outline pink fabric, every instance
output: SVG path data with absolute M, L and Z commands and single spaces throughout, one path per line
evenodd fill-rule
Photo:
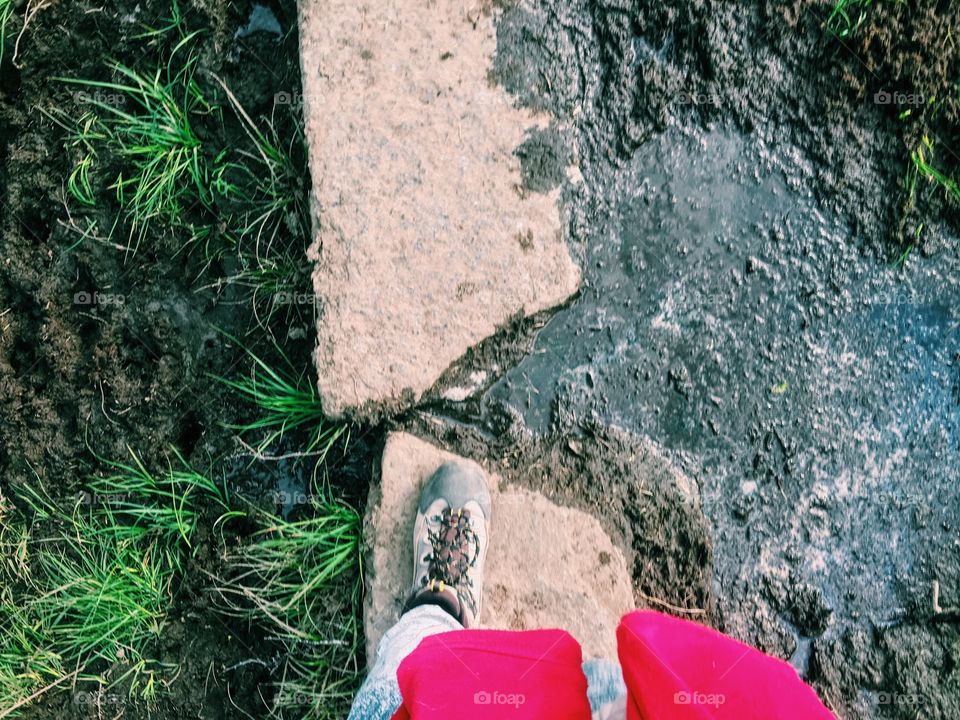
M 627 720 L 657 720 L 664 718 L 683 720 L 826 720 L 834 717 L 821 703 L 812 689 L 802 682 L 792 666 L 702 625 L 650 611 L 636 611 L 623 617 L 617 631 L 618 651 L 628 691 Z
M 393 715 L 393 720 L 470 720 L 474 718 L 547 718 L 559 720 L 589 720 L 591 715 L 586 693 L 587 683 L 583 672 L 580 646 L 572 636 L 562 630 L 540 630 L 520 632 L 485 630 L 459 630 L 426 637 L 412 654 L 401 662 L 397 674 L 404 705 Z
M 702 625 L 650 611 L 637 611 L 623 617 L 617 631 L 619 657 L 628 691 L 627 720 L 826 720 L 834 718 L 790 665 Z M 580 647 L 568 633 L 559 630 L 511 631 L 461 630 L 429 636 L 399 665 L 398 680 L 403 703 L 392 720 L 469 720 L 479 718 L 590 720 Z

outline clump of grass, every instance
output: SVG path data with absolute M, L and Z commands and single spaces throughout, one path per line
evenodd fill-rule
M 272 716 L 284 720 L 332 720 L 346 717 L 362 678 L 362 669 L 358 662 L 363 637 L 359 615 L 359 602 L 353 599 L 359 592 L 356 585 L 340 582 L 329 589 L 330 600 L 322 623 L 315 621 L 318 626 L 317 639 L 288 644 L 283 671 L 270 710 Z
M 88 102 L 92 109 L 76 122 L 72 145 L 85 151 L 68 180 L 68 190 L 82 205 L 95 205 L 95 195 L 90 178 L 91 169 L 97 161 L 107 158 L 119 163 L 120 168 L 110 187 L 124 212 L 130 228 L 128 248 L 134 252 L 152 224 L 159 221 L 172 226 L 180 225 L 185 209 L 197 202 L 209 207 L 213 200 L 210 188 L 211 174 L 201 140 L 194 126 L 194 117 L 214 112 L 194 78 L 198 59 L 190 45 L 198 33 L 192 33 L 183 38 L 174 48 L 166 65 L 146 74 L 115 61 L 108 64 L 116 81 L 67 79 L 63 81 L 85 89 L 89 94 Z M 187 58 L 181 63 L 177 55 L 182 52 Z
M 829 33 L 841 39 L 849 37 L 861 27 L 867 16 L 867 8 L 871 5 L 873 0 L 836 0 L 830 14 L 824 24 Z
M 152 40 L 161 39 L 170 34 L 174 34 L 180 39 L 187 37 L 188 33 L 184 17 L 179 4 L 178 0 L 171 0 L 170 16 L 164 20 L 164 24 L 158 27 L 154 27 L 145 24 L 143 32 L 132 37 L 132 39 L 137 40 L 148 39 Z
M 908 214 L 917 207 L 917 194 L 921 177 L 925 179 L 928 185 L 941 189 L 950 201 L 954 203 L 960 202 L 960 183 L 952 176 L 934 164 L 934 143 L 928 136 L 924 135 L 921 141 L 911 153 L 905 180 L 905 190 L 906 194 L 905 209 Z M 919 222 L 908 239 L 905 246 L 893 264 L 894 267 L 903 267 L 919 242 L 925 226 L 924 222 Z
M 250 149 L 237 149 L 229 159 L 226 153 L 222 154 L 215 181 L 215 187 L 222 198 L 232 201 L 235 206 L 243 210 L 237 223 L 239 235 L 250 239 L 259 246 L 270 247 L 284 223 L 292 226 L 290 230 L 300 237 L 306 237 L 303 177 L 303 169 L 296 166 L 288 148 L 283 147 L 275 126 L 268 121 L 264 130 L 252 120 L 225 82 L 214 74 L 214 79 L 219 85 L 237 116 L 250 143 Z
M 0 717 L 12 717 L 38 689 L 64 680 L 66 676 L 59 655 L 44 648 L 44 637 L 29 623 L 27 615 L 22 608 L 9 599 L 2 599 L 0 603 Z
M 13 506 L 0 490 L 0 570 L 4 577 L 18 579 L 26 576 L 29 570 L 28 563 L 27 542 L 29 537 L 25 525 L 16 518 Z M 6 599 L 3 593 L 9 593 L 11 589 L 8 584 L 2 584 L 0 588 L 0 600 Z
M 289 520 L 265 512 L 256 518 L 260 528 L 247 544 L 227 557 L 228 576 L 217 579 L 216 588 L 226 614 L 257 624 L 284 647 L 284 663 L 271 710 L 272 716 L 283 718 L 285 712 L 297 717 L 322 719 L 342 717 L 357 687 L 359 672 L 356 659 L 360 638 L 358 615 L 361 579 L 361 521 L 357 511 L 324 495 L 313 496 L 305 519 Z
M 2 63 L 6 44 L 7 32 L 8 25 L 13 15 L 14 9 L 14 0 L 0 0 L 0 63 Z
M 29 535 L 25 523 L 16 514 L 12 505 L 0 491 L 0 714 L 14 708 L 37 689 L 64 675 L 59 656 L 43 648 L 43 640 L 38 634 L 15 595 L 15 591 L 29 581 L 30 575 L 28 547 Z
M 908 204 L 912 206 L 916 192 L 919 178 L 924 178 L 944 190 L 948 197 L 960 203 L 960 186 L 956 179 L 939 169 L 933 164 L 934 146 L 929 136 L 924 136 L 921 142 L 911 153 L 911 163 L 907 177 Z
M 230 265 L 223 276 L 206 285 L 219 290 L 230 286 L 240 291 L 240 299 L 251 304 L 257 326 L 269 332 L 271 321 L 277 312 L 283 312 L 286 321 L 305 304 L 312 311 L 315 305 L 301 289 L 309 285 L 309 265 L 299 242 L 308 236 L 304 181 L 306 173 L 294 163 L 290 149 L 281 145 L 276 128 L 269 120 L 263 130 L 253 122 L 225 84 L 217 78 L 242 124 L 252 149 L 240 149 L 221 159 L 214 182 L 214 192 L 218 199 L 217 208 L 236 239 L 235 250 L 230 257 Z
M 216 588 L 226 613 L 260 627 L 281 646 L 283 663 L 270 708 L 271 717 L 325 720 L 344 716 L 358 685 L 360 671 L 357 659 L 362 635 L 358 617 L 361 581 L 361 521 L 356 509 L 334 500 L 328 488 L 321 492 L 314 489 L 307 504 L 298 508 L 297 520 L 262 512 L 254 517 L 258 527 L 248 543 L 227 557 L 225 576 L 216 579 Z M 259 441 L 253 453 L 259 455 L 295 428 L 309 432 L 304 454 L 318 455 L 317 470 L 347 427 L 328 422 L 311 379 L 296 369 L 279 347 L 274 347 L 281 361 L 274 366 L 244 347 L 252 362 L 251 375 L 237 379 L 217 378 L 220 382 L 257 407 L 261 414 L 249 423 L 229 426 L 243 433 L 255 433 Z
M 316 500 L 311 505 L 311 516 L 304 520 L 289 521 L 273 515 L 261 517 L 263 527 L 255 533 L 251 543 L 229 560 L 233 573 L 230 587 L 239 595 L 250 601 L 254 609 L 269 617 L 283 637 L 295 640 L 308 640 L 315 637 L 318 629 L 314 618 L 319 614 L 317 605 L 325 599 L 318 592 L 346 572 L 359 572 L 360 521 L 356 510 L 346 505 L 326 500 Z
M 309 266 L 303 253 L 255 241 L 244 242 L 236 254 L 236 266 L 225 276 L 219 278 L 205 286 L 219 290 L 228 286 L 239 289 L 242 301 L 250 303 L 257 327 L 272 336 L 272 321 L 279 312 L 282 319 L 279 324 L 284 328 L 296 323 L 291 319 L 294 314 L 301 316 L 300 311 L 305 304 L 311 312 L 315 304 L 312 294 L 301 292 L 301 288 L 309 285 Z
M 68 178 L 67 185 L 68 190 L 75 199 L 84 206 L 93 207 L 96 203 L 96 199 L 90 178 L 90 171 L 93 166 L 94 154 L 88 153 L 80 160 L 71 172 Z
M 175 594 L 174 581 L 184 568 L 203 502 L 222 510 L 221 519 L 231 516 L 225 494 L 212 482 L 186 466 L 153 476 L 132 451 L 133 464 L 111 463 L 111 475 L 91 481 L 89 489 L 65 508 L 41 489 L 26 487 L 19 496 L 32 515 L 32 529 L 24 523 L 12 543 L 6 529 L 0 536 L 6 556 L 12 546 L 18 550 L 3 568 L 4 591 L 0 596 L 0 695 L 6 708 L 15 708 L 69 677 L 102 685 L 121 683 L 147 701 L 154 697 L 161 667 L 146 655 L 149 643 L 159 637 Z
M 164 624 L 175 569 L 169 561 L 176 550 L 164 547 L 159 539 L 143 544 L 115 535 L 111 519 L 94 519 L 85 515 L 79 507 L 73 513 L 58 517 L 65 525 L 62 534 L 50 539 L 52 547 L 38 553 L 38 595 L 27 601 L 29 614 L 36 618 L 43 634 L 66 666 L 88 668 L 98 659 L 108 664 L 123 662 L 136 666 L 144 660 L 143 651 L 146 642 L 158 636 Z M 144 697 L 152 696 L 153 675 L 147 672 L 142 689 Z
M 168 546 L 176 546 L 179 541 L 192 550 L 191 539 L 202 516 L 196 499 L 200 496 L 216 505 L 223 513 L 218 520 L 217 524 L 244 513 L 230 510 L 228 495 L 216 483 L 192 469 L 177 451 L 173 450 L 182 468 L 169 466 L 165 474 L 158 476 L 150 473 L 136 454 L 131 451 L 132 464 L 108 463 L 114 472 L 110 475 L 93 480 L 89 486 L 96 499 L 107 500 L 103 511 L 109 514 L 111 533 L 124 540 L 138 540 L 155 534 Z M 176 561 L 176 569 L 180 569 L 178 557 L 174 556 L 171 561 Z M 116 518 L 124 522 L 113 522 Z
M 254 364 L 250 375 L 235 379 L 216 377 L 217 380 L 262 411 L 258 418 L 243 424 L 230 424 L 226 426 L 242 433 L 257 433 L 262 436 L 255 449 L 256 453 L 262 455 L 265 450 L 283 437 L 286 432 L 300 428 L 310 432 L 305 452 L 317 456 L 319 464 L 323 462 L 334 445 L 347 431 L 347 426 L 329 422 L 325 416 L 321 402 L 311 381 L 303 372 L 297 373 L 293 365 L 279 347 L 275 347 L 283 365 L 271 365 L 247 348 L 241 345 Z
M 170 17 L 158 27 L 147 27 L 138 37 L 167 48 L 163 60 L 144 71 L 113 60 L 106 63 L 113 80 L 59 78 L 87 93 L 88 110 L 77 119 L 57 113 L 54 119 L 69 131 L 68 146 L 78 157 L 66 184 L 71 197 L 84 207 L 96 207 L 98 196 L 108 189 L 121 209 L 129 227 L 126 249 L 132 254 L 155 227 L 174 231 L 185 249 L 202 245 L 207 267 L 226 252 L 235 250 L 244 268 L 239 282 L 255 282 L 260 278 L 253 268 L 269 265 L 271 244 L 284 228 L 302 238 L 306 231 L 302 168 L 297 168 L 271 121 L 263 129 L 251 119 L 222 79 L 210 74 L 230 103 L 250 144 L 246 147 L 227 146 L 223 109 L 212 99 L 215 86 L 201 85 L 196 41 L 202 31 L 189 31 L 176 1 L 172 2 Z
M 217 210 L 237 241 L 224 275 L 207 285 L 219 290 L 228 287 L 239 289 L 241 300 L 251 302 L 257 326 L 269 332 L 271 320 L 278 311 L 284 311 L 286 321 L 305 304 L 314 306 L 300 290 L 308 284 L 309 266 L 304 255 L 302 243 L 309 233 L 305 199 L 307 194 L 304 185 L 307 172 L 293 160 L 295 146 L 303 140 L 299 127 L 284 144 L 272 118 L 259 125 L 252 120 L 228 86 L 219 77 L 213 76 L 232 108 L 248 141 L 248 146 L 223 154 L 217 167 L 213 188 L 217 199 Z

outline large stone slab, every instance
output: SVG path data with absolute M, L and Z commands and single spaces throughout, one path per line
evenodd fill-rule
M 457 358 L 517 313 L 529 314 L 556 306 L 577 291 L 580 276 L 563 240 L 555 190 L 545 194 L 522 190 L 519 159 L 513 154 L 529 129 L 546 121 L 512 106 L 506 93 L 487 79 L 496 42 L 492 18 L 474 5 L 453 0 L 382 0 L 371 4 L 346 0 L 300 0 L 300 26 L 305 125 L 310 157 L 315 238 L 308 256 L 316 263 L 312 281 L 320 301 L 316 360 L 320 397 L 332 417 L 360 407 L 395 406 L 417 400 Z
M 487 473 L 491 484 L 493 515 L 490 525 L 490 544 L 486 561 L 482 626 L 502 629 L 565 628 L 582 644 L 585 657 L 616 657 L 615 630 L 621 616 L 634 607 L 629 573 L 623 555 L 592 515 L 556 505 L 537 493 L 501 486 L 498 476 Z M 408 434 L 392 433 L 387 439 L 383 454 L 380 482 L 372 485 L 365 523 L 366 566 L 365 626 L 368 658 L 373 659 L 380 637 L 396 620 L 413 581 L 412 533 L 421 485 L 440 464 L 451 459 L 469 462 Z

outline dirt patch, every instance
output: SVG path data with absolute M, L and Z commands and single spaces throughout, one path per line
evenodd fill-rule
M 513 153 L 520 158 L 522 183 L 523 188 L 532 192 L 548 192 L 558 187 L 565 180 L 567 169 L 571 162 L 570 152 L 566 145 L 565 137 L 555 128 L 549 127 L 528 132 L 527 137 Z
M 313 303 L 288 304 L 266 328 L 257 324 L 246 289 L 210 283 L 235 271 L 230 258 L 217 259 L 210 268 L 201 253 L 185 252 L 182 234 L 157 230 L 144 238 L 135 254 L 122 252 L 99 236 L 83 238 L 77 231 L 92 222 L 109 229 L 120 209 L 107 199 L 93 208 L 78 207 L 63 187 L 78 158 L 64 149 L 67 132 L 54 118 L 82 116 L 93 95 L 53 79 L 59 77 L 111 79 L 103 59 L 109 57 L 134 67 L 156 66 L 159 43 L 135 36 L 165 23 L 172 9 L 169 0 L 108 3 L 65 2 L 49 4 L 34 16 L 21 41 L 16 65 L 12 62 L 13 42 L 8 40 L 0 74 L 0 189 L 0 372 L 0 488 L 8 499 L 24 484 L 40 485 L 55 498 L 72 497 L 87 477 L 105 469 L 98 459 L 125 460 L 131 447 L 150 469 L 165 468 L 175 448 L 197 469 L 226 480 L 229 487 L 275 510 L 274 492 L 281 476 L 308 475 L 310 469 L 292 463 L 253 470 L 224 423 L 250 417 L 251 407 L 241 405 L 213 378 L 246 372 L 248 358 L 217 329 L 241 338 L 262 356 L 271 357 L 270 334 L 306 368 L 312 348 Z M 24 713 L 29 718 L 134 717 L 234 717 L 237 712 L 262 713 L 277 680 L 270 646 L 248 628 L 228 624 L 213 610 L 205 571 L 216 572 L 219 562 L 213 537 L 205 538 L 192 575 L 183 578 L 180 596 L 153 656 L 180 678 L 148 705 L 118 689 L 100 692 L 88 686 L 50 695 Z M 223 108 L 223 121 L 200 122 L 197 132 L 212 145 L 240 149 L 248 137 L 210 73 L 216 73 L 234 90 L 251 118 L 270 118 L 306 178 L 299 113 L 291 98 L 299 98 L 299 57 L 295 2 L 268 3 L 283 35 L 264 29 L 239 36 L 235 33 L 249 24 L 253 2 L 180 1 L 186 25 L 201 32 L 199 83 Z M 300 292 L 311 297 L 305 258 L 306 237 L 297 235 L 295 219 L 277 241 L 301 259 Z M 333 465 L 356 499 L 369 468 L 349 468 L 352 458 Z M 185 208 L 184 222 L 201 222 L 201 207 Z M 11 28 L 14 38 L 19 31 L 22 13 L 17 12 Z M 304 438 L 289 436 L 292 448 Z M 105 187 L 114 178 L 96 178 Z M 116 233 L 125 242 L 125 227 Z
M 954 35 L 960 24 L 960 10 L 954 2 L 931 3 L 874 3 L 862 10 L 863 23 L 847 36 L 830 42 L 836 49 L 837 62 L 844 68 L 844 78 L 859 102 L 872 100 L 887 117 L 898 126 L 906 158 L 929 142 L 925 157 L 936 169 L 955 181 L 960 175 L 960 50 Z M 928 254 L 935 252 L 943 238 L 936 232 L 924 234 L 923 226 L 948 221 L 956 228 L 960 198 L 954 197 L 942 187 L 923 179 L 920 187 L 904 194 L 902 201 L 903 216 L 897 229 L 902 243 L 918 242 L 920 248 Z
M 960 102 L 957 97 L 957 85 L 960 74 L 960 48 L 952 37 L 960 22 L 960 10 L 951 2 L 929 3 L 877 3 L 864 10 L 863 24 L 848 36 L 826 44 L 839 46 L 837 54 L 842 61 L 846 54 L 847 78 L 859 98 L 885 91 L 892 96 L 888 99 L 880 97 L 881 104 L 890 105 L 889 111 L 897 115 L 904 110 L 911 110 L 906 128 L 910 133 L 906 138 L 910 147 L 918 137 L 917 130 L 921 132 L 946 128 L 960 121 Z M 848 48 L 852 51 L 852 56 L 841 51 Z M 922 95 L 911 102 L 910 95 Z
M 914 9 L 911 3 L 873 3 L 868 10 L 868 23 L 852 39 L 837 43 L 823 28 L 833 2 L 783 4 L 760 2 L 746 8 L 734 3 L 611 3 L 528 12 L 523 3 L 504 15 L 498 26 L 499 44 L 494 77 L 527 106 L 553 111 L 559 119 L 576 118 L 585 162 L 626 159 L 638 146 L 676 120 L 710 123 L 724 117 L 746 132 L 775 126 L 817 165 L 817 199 L 844 213 L 857 242 L 894 258 L 906 243 L 915 241 L 914 227 L 902 223 L 911 142 L 925 129 L 937 130 L 949 148 L 956 137 L 956 50 L 948 33 L 957 26 L 954 7 Z M 937 97 L 944 110 L 916 112 L 907 124 L 898 119 L 899 106 L 874 99 L 878 90 Z M 943 247 L 937 226 L 944 221 L 957 228 L 957 204 L 943 200 L 923 209 L 928 232 L 922 245 L 929 254 Z M 554 63 L 562 72 L 546 74 L 537 69 Z

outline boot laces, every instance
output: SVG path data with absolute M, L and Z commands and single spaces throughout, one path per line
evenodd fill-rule
M 428 562 L 428 571 L 422 584 L 430 590 L 443 591 L 445 586 L 449 586 L 456 591 L 462 600 L 468 600 L 471 606 L 475 605 L 472 595 L 472 582 L 469 572 L 476 564 L 480 553 L 480 540 L 472 525 L 469 510 L 445 508 L 439 518 L 439 525 L 434 531 L 428 528 L 427 534 L 431 547 L 431 554 L 424 559 Z

